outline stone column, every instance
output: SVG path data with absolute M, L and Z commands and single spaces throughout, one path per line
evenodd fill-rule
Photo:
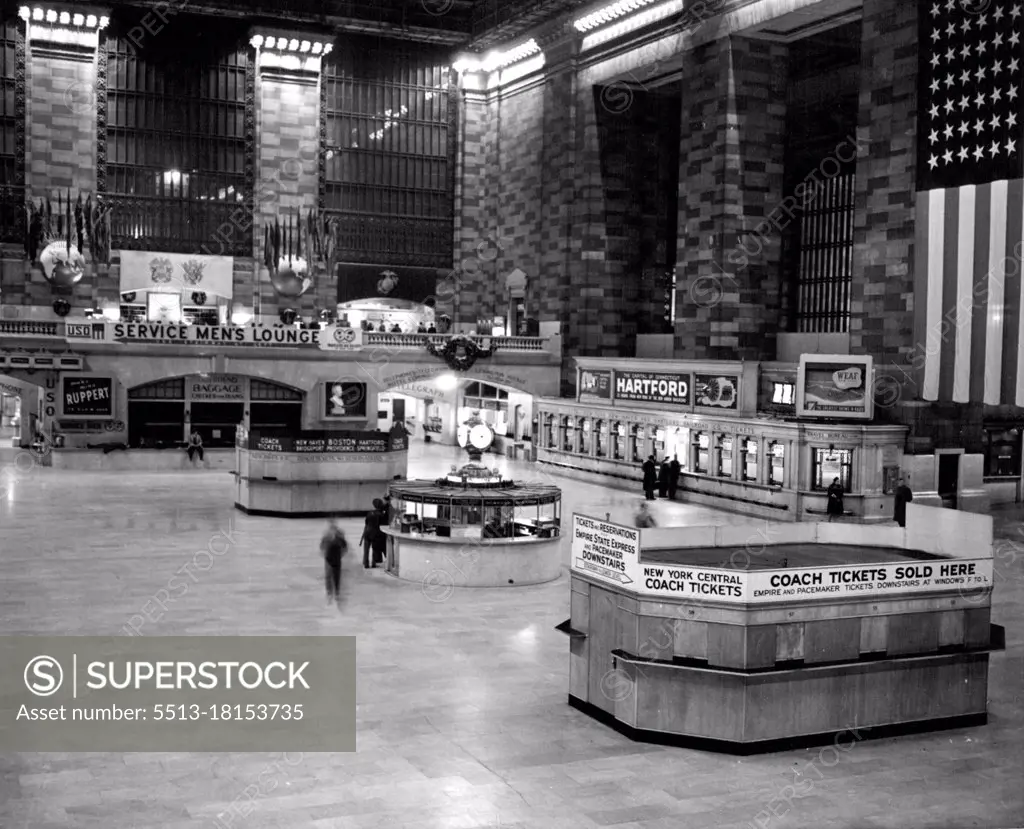
M 780 292 L 781 230 L 787 220 L 782 187 L 783 176 L 787 50 L 781 44 L 733 36 L 705 44 L 684 55 L 680 174 L 680 240 L 678 248 L 676 354 L 684 358 L 765 360 L 774 358 Z

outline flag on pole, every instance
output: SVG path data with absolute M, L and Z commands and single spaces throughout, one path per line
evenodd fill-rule
M 1024 405 L 1024 294 L 1021 290 L 1024 216 L 1024 0 L 926 0 L 920 3 L 915 264 L 915 364 L 923 370 L 921 398 L 932 401 Z

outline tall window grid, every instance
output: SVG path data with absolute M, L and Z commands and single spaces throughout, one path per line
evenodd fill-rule
M 830 333 L 846 333 L 849 325 L 854 241 L 854 222 L 855 192 L 853 171 L 846 171 L 822 181 L 802 210 L 799 219 L 797 287 L 797 327 L 799 332 Z
M 17 138 L 18 120 L 16 108 L 19 20 L 13 16 L 9 19 L 0 21 L 0 242 L 18 242 L 23 239 L 25 228 L 25 189 L 23 176 L 19 176 L 19 170 L 23 170 L 24 159 L 20 158 Z
M 359 44 L 335 51 L 325 65 L 327 139 L 325 195 L 326 209 L 339 220 L 341 260 L 350 262 L 451 267 L 454 251 L 453 228 L 454 198 L 455 115 L 450 72 L 444 53 L 428 47 L 418 49 L 404 45 Z
M 124 37 L 106 37 L 108 85 L 106 199 L 112 207 L 111 237 L 114 247 L 225 255 L 252 255 L 251 198 L 245 178 L 250 151 L 246 141 L 247 72 L 251 71 L 247 44 L 228 48 L 219 55 L 203 59 L 186 50 L 171 58 L 148 57 Z M 218 236 L 220 227 L 231 228 Z

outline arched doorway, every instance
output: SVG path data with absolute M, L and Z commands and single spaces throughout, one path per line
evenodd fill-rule
M 248 429 L 301 429 L 304 392 L 279 382 L 242 375 L 201 373 L 158 380 L 128 390 L 128 415 L 129 446 L 157 448 L 182 444 L 193 430 L 198 432 L 207 448 L 225 448 L 234 446 L 238 427 L 241 423 Z

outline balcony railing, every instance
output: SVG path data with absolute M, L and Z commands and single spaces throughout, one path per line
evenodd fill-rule
M 319 332 L 292 327 L 251 324 L 247 326 L 166 324 L 152 322 L 134 323 L 116 323 L 94 318 L 60 320 L 0 319 L 0 338 L 41 338 L 64 339 L 78 348 L 92 344 L 112 343 L 205 348 L 220 346 L 237 346 L 292 348 L 319 350 Z M 394 350 L 426 352 L 429 340 L 439 349 L 453 334 L 362 332 L 362 350 Z M 488 341 L 498 353 L 556 353 L 559 347 L 552 339 L 538 337 L 471 335 L 481 345 Z

